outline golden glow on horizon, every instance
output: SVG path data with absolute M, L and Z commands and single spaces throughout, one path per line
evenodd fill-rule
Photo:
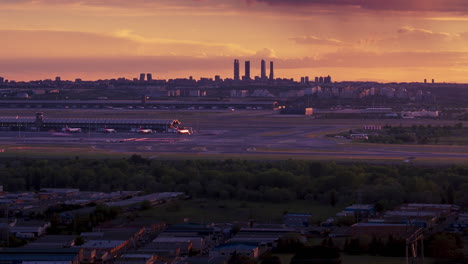
M 65 79 L 89 79 L 126 77 L 133 78 L 140 72 L 151 72 L 156 78 L 212 77 L 218 74 L 225 78 L 232 78 L 232 59 L 252 60 L 252 74 L 259 75 L 259 59 L 274 60 L 276 77 L 297 78 L 304 76 L 330 75 L 336 80 L 419 81 L 425 78 L 448 82 L 468 82 L 468 17 L 461 12 L 452 12 L 457 6 L 449 3 L 443 10 L 440 0 L 408 0 L 413 4 L 406 6 L 392 6 L 383 0 L 381 9 L 377 6 L 332 6 L 324 4 L 306 5 L 301 1 L 257 0 L 244 1 L 218 0 L 181 0 L 177 1 L 165 0 L 154 1 L 144 0 L 127 1 L 121 0 L 72 0 L 65 2 L 51 0 L 13 1 L 0 0 L 0 58 L 0 76 L 10 79 L 21 80 L 45 79 L 60 76 Z M 416 8 L 430 2 L 435 9 L 429 12 L 427 8 Z M 311 1 L 323 4 L 324 0 Z

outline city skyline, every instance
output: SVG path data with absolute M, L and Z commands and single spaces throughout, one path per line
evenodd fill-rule
M 468 29 L 468 5 L 460 0 L 437 0 L 381 1 L 339 0 L 335 1 L 311 0 L 282 1 L 278 0 L 205 0 L 155 1 L 139 0 L 130 2 L 105 0 L 67 1 L 63 3 L 51 0 L 21 1 L 0 0 L 0 32 L 2 39 L 0 46 L 0 75 L 10 80 L 25 81 L 50 78 L 54 76 L 60 76 L 65 79 L 81 78 L 86 80 L 122 77 L 130 78 L 139 72 L 152 72 L 156 79 L 213 77 L 215 74 L 232 79 L 232 60 L 252 61 L 252 76 L 261 75 L 257 70 L 257 62 L 274 60 L 277 67 L 275 74 L 280 77 L 299 79 L 303 76 L 336 76 L 337 81 L 413 82 L 433 78 L 441 82 L 468 83 Z

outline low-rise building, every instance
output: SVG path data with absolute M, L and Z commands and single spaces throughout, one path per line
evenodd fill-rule
M 116 259 L 114 263 L 115 264 L 153 264 L 157 261 L 158 257 L 156 255 L 150 254 L 123 254 L 123 255 Z
M 58 188 L 57 188 L 43 188 L 40 190 L 40 194 L 41 192 L 50 193 L 54 193 L 59 195 L 60 196 L 71 197 L 71 196 L 79 194 L 79 189 Z
M 361 221 L 370 217 L 375 216 L 376 212 L 375 210 L 375 206 L 372 204 L 354 204 L 352 205 L 347 207 L 341 212 L 336 215 L 339 216 L 352 216 L 356 217 L 357 221 Z
M 239 256 L 243 256 L 251 258 L 258 258 L 259 256 L 259 246 L 255 245 L 233 243 L 231 244 L 224 244 L 211 249 L 209 255 L 214 258 L 219 257 L 224 257 L 228 258 L 234 255 L 234 254 L 238 254 Z
M 25 238 L 29 238 L 38 237 L 43 235 L 46 233 L 46 229 L 50 227 L 52 223 L 43 221 L 29 220 L 31 221 L 18 221 L 13 224 L 10 228 L 10 232 L 16 236 L 19 237 Z
M 5 264 L 11 264 L 26 263 L 30 264 L 35 263 L 72 264 L 77 264 L 81 263 L 83 254 L 83 250 L 78 248 L 0 248 L 0 263 Z
M 190 240 L 186 238 L 172 237 L 156 237 L 152 242 L 148 244 L 144 247 L 147 251 L 149 250 L 153 250 L 153 252 L 164 251 L 170 256 L 188 255 L 191 249 L 193 244 Z
M 409 234 L 413 233 L 416 229 L 416 227 L 411 225 L 405 224 L 400 224 L 378 223 L 357 223 L 351 226 L 351 236 L 371 236 L 386 237 L 391 235 L 395 237 L 405 237 Z
M 119 255 L 129 246 L 130 242 L 129 240 L 91 240 L 78 247 L 82 248 L 88 252 L 92 252 L 89 254 L 94 256 L 95 261 L 106 261 Z
M 24 246 L 26 248 L 69 248 L 74 245 L 74 242 L 76 238 L 76 236 L 72 235 L 46 235 L 42 237 L 41 237 L 36 240 L 31 242 Z
M 295 213 L 289 213 L 283 215 L 283 223 L 288 227 L 292 227 L 299 228 L 308 227 L 310 223 L 312 215 L 313 214 Z

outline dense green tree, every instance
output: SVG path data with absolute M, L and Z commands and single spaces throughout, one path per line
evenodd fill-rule
M 453 259 L 459 259 L 463 258 L 463 254 L 461 250 L 463 247 L 463 241 L 459 235 L 453 233 L 449 233 L 443 232 L 445 233 L 437 233 L 430 237 L 426 243 L 427 247 L 426 251 L 429 256 L 434 258 Z
M 35 191 L 45 187 L 70 188 L 95 191 L 142 190 L 147 193 L 162 191 L 182 191 L 192 196 L 219 199 L 232 199 L 256 201 L 285 202 L 298 199 L 337 205 L 354 202 L 377 203 L 377 207 L 383 210 L 388 209 L 403 202 L 455 202 L 468 209 L 468 199 L 465 195 L 468 190 L 468 166 L 434 166 L 355 164 L 337 164 L 333 162 L 321 162 L 287 160 L 278 162 L 237 160 L 233 159 L 221 161 L 211 160 L 171 161 L 148 160 L 135 154 L 128 159 L 108 160 L 80 159 L 35 160 L 31 159 L 7 159 L 2 161 L 4 166 L 0 172 L 0 180 L 6 191 L 12 192 L 28 190 Z M 442 134 L 445 128 L 431 127 Z M 417 126 L 413 129 L 428 129 Z

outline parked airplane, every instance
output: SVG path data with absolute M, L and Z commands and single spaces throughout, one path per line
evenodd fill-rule
M 182 134 L 186 134 L 190 135 L 191 133 L 189 129 L 179 129 L 178 128 L 177 133 Z
M 64 132 L 71 133 L 78 133 L 82 132 L 82 129 L 80 128 L 72 128 L 68 127 L 68 125 L 64 128 L 62 128 L 63 133 Z
M 118 132 L 114 129 L 105 127 L 106 128 L 102 129 L 102 132 L 109 133 L 114 133 Z
M 147 134 L 151 134 L 153 133 L 152 129 L 146 129 L 140 128 L 138 131 L 138 133 Z

